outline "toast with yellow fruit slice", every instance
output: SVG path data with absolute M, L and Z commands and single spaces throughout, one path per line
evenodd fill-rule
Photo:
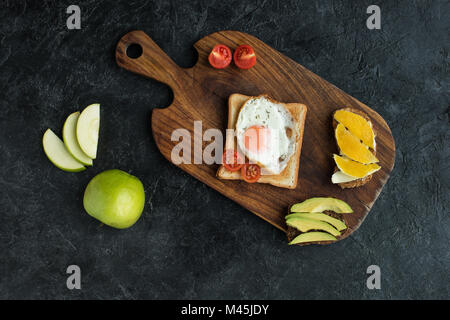
M 359 187 L 370 181 L 374 173 L 381 168 L 377 163 L 376 152 L 376 134 L 373 128 L 372 123 L 368 115 L 359 110 L 351 108 L 345 108 L 334 111 L 332 124 L 335 131 L 335 136 L 340 155 L 333 155 L 336 166 L 332 178 L 332 182 L 339 185 L 342 189 Z

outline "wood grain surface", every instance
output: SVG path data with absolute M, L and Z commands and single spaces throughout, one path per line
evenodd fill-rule
M 165 109 L 153 109 L 151 122 L 154 139 L 163 156 L 171 162 L 171 150 L 179 141 L 171 141 L 172 131 L 183 127 L 191 132 L 193 150 L 194 130 L 194 121 L 202 120 L 203 132 L 210 128 L 217 128 L 224 131 L 227 123 L 227 100 L 230 94 L 237 93 L 254 96 L 264 93 L 283 103 L 300 102 L 308 106 L 299 172 L 299 181 L 296 189 L 291 190 L 258 183 L 250 184 L 240 181 L 229 181 L 216 179 L 216 172 L 219 165 L 193 164 L 180 164 L 180 168 L 196 178 L 280 229 L 286 231 L 284 217 L 290 205 L 312 197 L 322 196 L 339 198 L 350 204 L 355 213 L 343 215 L 348 228 L 338 239 L 343 239 L 356 230 L 366 217 L 386 182 L 394 165 L 395 153 L 394 139 L 387 124 L 379 114 L 367 106 L 253 36 L 238 31 L 222 31 L 208 35 L 194 44 L 198 54 L 198 60 L 195 66 L 187 69 L 181 68 L 172 61 L 151 38 L 142 31 L 132 31 L 121 38 L 116 47 L 116 61 L 120 67 L 164 83 L 172 89 L 174 97 L 171 105 Z M 332 128 L 332 113 L 343 106 L 362 110 L 370 116 L 377 135 L 377 156 L 383 169 L 375 173 L 371 181 L 362 187 L 343 190 L 338 186 L 331 183 L 331 176 L 335 167 L 332 156 L 337 150 Z M 250 44 L 257 54 L 257 65 L 249 70 L 240 70 L 233 64 L 222 70 L 213 69 L 208 62 L 208 56 L 212 48 L 219 43 L 225 44 L 233 50 L 241 44 Z M 126 51 L 130 44 L 139 44 L 143 50 L 141 57 L 133 59 L 127 56 Z M 204 142 L 203 147 L 211 143 Z

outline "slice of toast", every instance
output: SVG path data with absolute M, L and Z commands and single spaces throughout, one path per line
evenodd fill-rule
M 359 187 L 369 182 L 372 179 L 373 173 L 362 178 L 338 184 L 342 189 Z M 368 115 L 362 111 L 357 109 L 349 108 L 344 108 L 339 110 L 343 110 L 354 113 L 361 116 L 371 124 L 372 130 L 374 130 L 374 138 L 376 138 L 376 133 L 374 129 L 370 119 Z M 332 125 L 335 130 L 338 124 L 338 123 L 334 118 L 334 114 L 333 112 L 332 119 Z M 375 143 L 374 149 L 370 149 L 375 156 L 376 156 L 376 145 Z M 334 172 L 336 172 L 340 170 L 336 167 L 335 166 Z M 337 109 L 335 112 L 338 111 Z
M 256 183 L 267 183 L 279 187 L 292 189 L 296 188 L 298 180 L 298 173 L 303 135 L 307 109 L 305 105 L 298 103 L 282 103 L 275 101 L 266 95 L 257 96 L 259 97 L 263 96 L 275 103 L 283 105 L 293 118 L 294 120 L 296 136 L 295 149 L 294 153 L 289 160 L 285 169 L 279 175 L 262 175 Z M 228 100 L 228 122 L 227 129 L 235 129 L 240 109 L 249 98 L 256 98 L 240 94 L 231 94 Z M 243 180 L 240 171 L 230 172 L 222 164 L 216 174 L 218 178 L 230 180 Z M 227 135 L 224 150 L 232 149 L 233 150 L 237 150 L 237 138 L 231 135 Z

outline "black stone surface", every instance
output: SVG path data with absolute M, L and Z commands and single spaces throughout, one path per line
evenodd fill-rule
M 173 299 L 209 298 L 302 299 L 335 298 L 366 299 L 406 299 L 449 298 L 449 205 L 450 115 L 449 83 L 449 1 L 198 1 L 80 1 L 0 1 L 0 298 L 75 299 Z M 197 59 L 192 44 L 210 33 L 225 29 L 240 30 L 254 35 L 373 108 L 383 116 L 391 127 L 397 146 L 396 164 L 390 179 L 361 228 L 348 239 L 329 246 L 288 247 L 283 233 L 170 164 L 159 153 L 151 136 L 150 117 L 152 108 L 169 106 L 173 95 L 168 87 L 118 68 L 114 59 L 115 44 L 122 35 L 134 29 L 143 29 L 182 67 L 192 66 Z M 139 177 L 144 184 L 147 198 L 144 214 L 132 229 L 120 231 L 103 226 L 84 212 L 82 202 L 83 191 L 90 179 L 100 172 L 112 168 L 119 168 Z M 99 101 L 102 106 L 102 124 L 98 157 L 93 168 L 80 173 L 66 173 L 53 166 L 45 156 L 40 142 L 47 127 L 60 134 L 67 114 Z M 72 264 L 80 265 L 82 273 L 82 290 L 66 289 L 66 267 Z M 66 9 L 69 4 L 81 6 L 82 30 L 68 30 Z M 368 30 L 366 9 L 372 3 L 381 7 L 382 30 Z M 381 290 L 368 290 L 366 268 L 373 263 L 381 268 Z

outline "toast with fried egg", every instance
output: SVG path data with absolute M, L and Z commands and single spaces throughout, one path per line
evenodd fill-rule
M 229 96 L 228 105 L 228 122 L 227 129 L 231 129 L 235 130 L 239 115 L 244 106 L 252 99 L 265 99 L 285 110 L 291 117 L 289 120 L 292 125 L 291 139 L 292 143 L 292 149 L 290 149 L 290 155 L 284 164 L 284 168 L 279 173 L 273 174 L 264 174 L 258 179 L 257 183 L 265 183 L 284 188 L 293 189 L 297 187 L 299 165 L 307 108 L 304 104 L 298 103 L 281 103 L 274 100 L 266 95 L 262 95 L 255 97 L 248 96 L 240 94 L 233 94 Z M 242 180 L 241 171 L 228 171 L 222 164 L 217 171 L 217 177 L 221 179 L 232 180 Z M 227 135 L 224 150 L 239 150 L 238 138 L 234 135 Z

